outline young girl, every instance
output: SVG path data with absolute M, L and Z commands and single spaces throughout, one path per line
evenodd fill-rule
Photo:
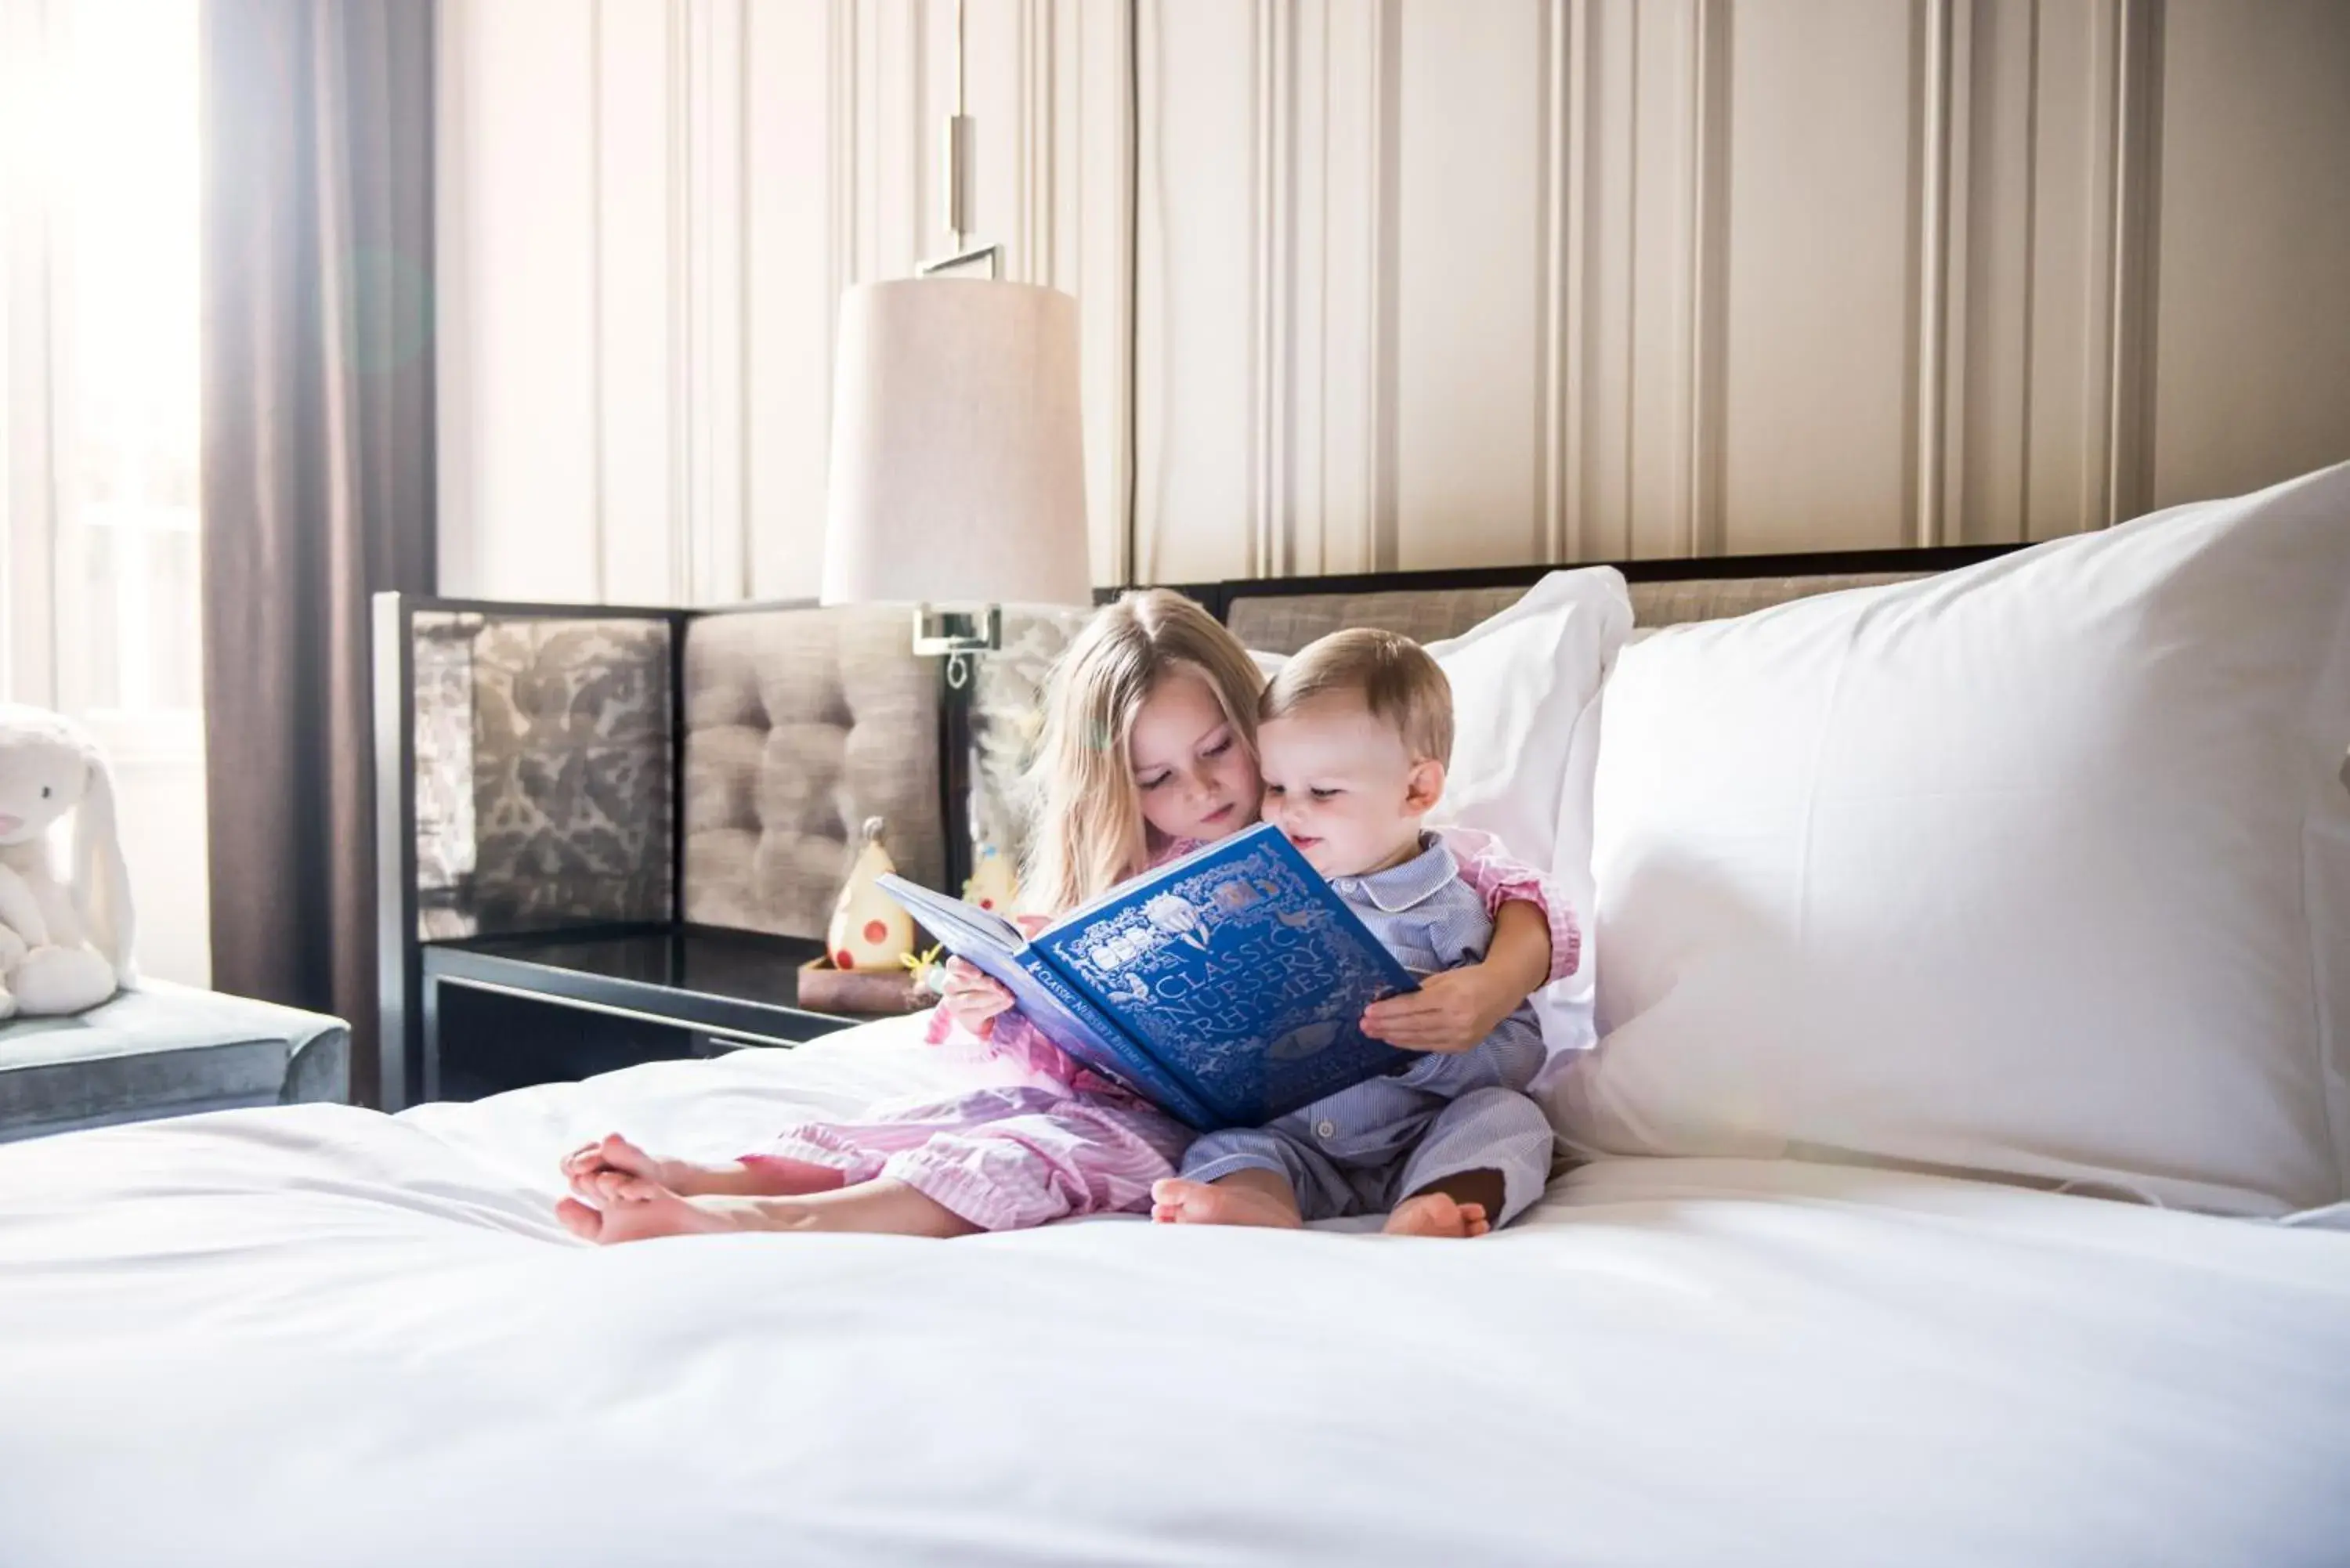
M 1152 1183 L 1172 1175 L 1192 1132 L 1140 1099 L 1076 1064 L 1011 1008 L 1007 992 L 957 961 L 929 1038 L 976 1040 L 1026 1069 L 1023 1083 L 976 1089 L 946 1101 L 879 1111 L 864 1124 L 809 1124 L 786 1130 L 771 1148 L 721 1167 L 653 1158 L 616 1133 L 574 1152 L 563 1163 L 573 1193 L 557 1210 L 567 1229 L 599 1243 L 735 1229 L 857 1231 L 943 1237 L 1030 1227 L 1065 1217 L 1149 1210 Z M 1262 792 L 1255 753 L 1255 716 L 1263 678 L 1237 639 L 1197 604 L 1168 590 L 1131 593 L 1097 613 L 1067 649 L 1050 680 L 1037 772 L 1041 787 L 1025 898 L 1038 909 L 1069 909 L 1163 861 L 1255 823 Z M 1406 1049 L 1461 1051 L 1475 1045 L 1543 982 L 1575 969 L 1577 939 L 1571 914 L 1532 871 L 1503 859 L 1482 835 L 1448 836 L 1470 882 L 1495 915 L 1494 939 L 1484 963 L 1430 976 L 1419 991 L 1378 1002 L 1364 1016 L 1366 1031 Z

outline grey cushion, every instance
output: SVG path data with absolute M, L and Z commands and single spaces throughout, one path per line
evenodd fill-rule
M 1731 618 L 1804 597 L 1849 589 L 1910 580 L 1931 574 L 1890 572 L 1792 577 L 1701 579 L 1635 583 L 1629 588 L 1637 627 L 1656 628 L 1708 620 Z
M 1256 650 L 1289 654 L 1334 631 L 1349 628 L 1367 628 L 1397 633 L 1423 643 L 1453 637 L 1517 602 L 1527 592 L 1523 587 L 1492 588 L 1394 590 L 1347 594 L 1243 596 L 1232 601 L 1226 620 L 1244 646 Z
M 1517 601 L 1526 591 L 1521 587 L 1381 591 L 1352 594 L 1242 596 L 1232 601 L 1227 620 L 1234 632 L 1250 649 L 1292 654 L 1319 637 L 1347 627 L 1369 627 L 1397 632 L 1424 642 L 1457 636 Z M 1908 579 L 1924 574 L 1885 574 L 1646 582 L 1630 585 L 1636 625 L 1655 627 L 1734 617 L 1813 595 Z
M 151 980 L 78 1016 L 11 1019 L 0 1024 L 0 1140 L 124 1121 L 217 1109 L 307 1101 L 345 1102 L 348 1094 L 348 1031 L 338 1018 Z

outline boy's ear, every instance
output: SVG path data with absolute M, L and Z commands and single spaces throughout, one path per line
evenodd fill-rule
M 1446 766 L 1434 759 L 1422 757 L 1414 761 L 1408 777 L 1406 806 L 1410 815 L 1422 815 L 1433 809 L 1441 797 L 1446 781 Z

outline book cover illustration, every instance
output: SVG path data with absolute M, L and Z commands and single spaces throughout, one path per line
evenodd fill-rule
M 1364 1078 L 1401 1068 L 1416 1057 L 1362 1034 L 1357 1022 L 1369 1002 L 1416 983 L 1275 828 L 1262 825 L 1146 874 L 1028 939 L 1000 918 L 892 878 L 892 889 L 952 950 L 1008 986 L 1034 1023 L 1074 1055 L 1201 1128 L 1259 1124 Z
M 1409 1056 L 1360 1033 L 1356 1022 L 1372 999 L 1414 988 L 1409 976 L 1274 826 L 1263 825 L 1193 855 L 1034 938 L 1077 989 L 1094 997 L 1149 1054 L 1184 1071 L 1210 1106 L 1256 1108 L 1235 1121 L 1260 1122 L 1409 1060 Z

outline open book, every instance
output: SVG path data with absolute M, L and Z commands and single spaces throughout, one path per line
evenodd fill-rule
M 891 876 L 879 879 L 946 947 L 1008 987 L 1029 1021 L 1070 1055 L 1201 1130 L 1261 1124 L 1328 1094 L 1417 1059 L 1360 1033 L 1358 1017 L 1373 1000 L 1417 988 L 1415 981 L 1274 826 L 1263 824 L 1142 875 L 1028 938 L 1003 917 Z

